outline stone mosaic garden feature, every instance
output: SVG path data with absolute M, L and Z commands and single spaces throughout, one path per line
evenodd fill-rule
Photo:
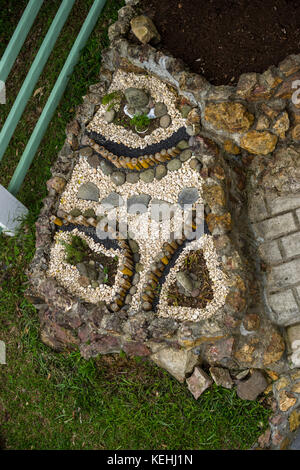
M 138 17 L 137 0 L 130 0 L 119 12 L 119 19 L 109 30 L 111 45 L 104 54 L 99 83 L 93 85 L 66 131 L 66 141 L 52 170 L 52 178 L 47 182 L 48 194 L 37 223 L 36 254 L 31 266 L 29 296 L 40 312 L 42 341 L 58 350 L 77 347 L 85 358 L 123 351 L 127 354 L 148 357 L 187 385 L 196 399 L 214 382 L 227 388 L 235 387 L 240 398 L 250 400 L 265 397 L 274 412 L 268 431 L 256 446 L 287 449 L 299 424 L 300 391 L 299 386 L 300 315 L 298 254 L 299 210 L 299 108 L 292 100 L 294 80 L 299 79 L 300 61 L 299 56 L 292 56 L 261 74 L 242 74 L 236 87 L 214 87 L 201 76 L 189 72 L 181 62 L 149 45 L 147 38 L 156 34 L 150 22 L 141 22 L 147 30 L 139 43 L 132 41 L 132 19 Z M 141 136 L 132 117 L 146 116 L 157 123 Z M 74 236 L 79 244 L 79 258 L 67 258 Z M 87 250 L 82 260 L 82 246 Z

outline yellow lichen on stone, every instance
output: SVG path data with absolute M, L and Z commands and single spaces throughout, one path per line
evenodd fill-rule
M 229 140 L 225 140 L 223 145 L 224 147 L 225 152 L 229 153 L 230 154 L 237 155 L 241 153 L 241 149 L 231 140 L 227 139 Z
M 291 414 L 289 418 L 289 423 L 290 431 L 292 432 L 296 430 L 300 425 L 300 412 L 296 410 L 294 410 Z
M 247 109 L 243 104 L 239 103 L 227 102 L 221 103 L 211 103 L 206 106 L 205 113 L 205 120 L 209 123 L 216 129 L 223 130 L 232 133 L 243 133 L 247 131 L 252 125 L 254 121 L 254 117 Z
M 266 155 L 274 151 L 278 140 L 277 136 L 267 131 L 261 132 L 255 131 L 257 130 L 252 130 L 245 134 L 242 138 L 240 144 L 242 148 L 253 154 L 262 155 Z

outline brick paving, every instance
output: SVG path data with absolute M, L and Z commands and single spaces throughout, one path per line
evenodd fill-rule
M 283 196 L 273 199 L 260 195 L 253 199 L 249 212 L 250 218 L 256 239 L 259 245 L 259 254 L 266 265 L 265 288 L 265 299 L 271 320 L 281 326 L 289 326 L 300 322 L 300 195 Z

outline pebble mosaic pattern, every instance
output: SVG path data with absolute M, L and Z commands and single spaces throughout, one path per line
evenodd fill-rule
M 192 154 L 187 141 L 181 138 L 185 136 L 185 121 L 176 107 L 176 95 L 164 84 L 156 78 L 117 71 L 108 92 L 135 87 L 145 88 L 155 101 L 164 102 L 171 117 L 171 125 L 167 128 L 158 128 L 144 138 L 130 130 L 105 121 L 103 117 L 107 108 L 102 104 L 88 127 L 88 134 L 96 139 L 91 141 L 93 164 L 91 165 L 91 151 L 79 152 L 79 159 L 61 197 L 56 223 L 59 227 L 51 253 L 49 275 L 53 276 L 71 292 L 92 303 L 105 300 L 113 311 L 117 311 L 125 304 L 134 311 L 156 311 L 158 316 L 194 321 L 212 316 L 225 302 L 227 292 L 224 286 L 224 275 L 219 267 L 211 235 L 207 234 L 206 224 L 202 238 L 192 241 L 188 240 L 188 234 L 179 232 L 184 217 L 183 206 L 189 204 L 189 215 L 194 214 L 189 224 L 189 233 L 199 226 L 199 215 L 196 224 L 195 217 L 196 209 L 203 208 L 202 189 L 203 180 L 199 172 L 189 164 Z M 77 284 L 79 275 L 74 266 L 67 265 L 64 259 L 64 249 L 59 240 L 68 240 L 71 234 L 80 234 L 96 252 L 112 256 L 123 254 L 119 259 L 119 269 L 113 289 L 106 286 L 85 289 Z M 214 296 L 205 309 L 194 309 L 186 307 L 170 307 L 167 302 L 167 293 L 179 270 L 183 268 L 183 262 L 189 250 L 202 249 L 209 270 Z M 117 215 L 117 221 L 127 224 L 129 240 L 123 240 L 121 226 L 112 224 Z M 132 151 L 141 152 L 144 158 L 132 166 Z M 143 148 L 153 149 L 153 145 L 166 149 L 159 153 L 148 155 Z M 112 232 L 117 236 L 115 241 L 101 239 L 105 232 Z M 159 179 L 153 167 L 166 167 Z M 178 138 L 182 139 L 171 148 L 165 145 L 167 140 L 172 145 Z M 102 135 L 111 143 L 109 149 L 101 139 Z M 137 172 L 137 179 L 129 179 L 127 174 Z M 134 204 L 145 204 L 140 213 Z M 156 204 L 162 204 L 164 208 L 160 214 Z M 87 211 L 91 211 L 92 217 L 83 216 Z M 164 210 L 171 213 L 170 219 L 165 214 Z

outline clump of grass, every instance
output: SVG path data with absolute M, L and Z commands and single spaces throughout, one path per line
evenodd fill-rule
M 150 118 L 145 114 L 141 114 L 143 115 L 135 115 L 131 120 L 131 125 L 135 127 L 138 131 L 142 131 L 148 128 L 148 127 L 150 123 Z
M 71 238 L 71 243 L 68 243 L 64 241 L 61 241 L 61 244 L 63 244 L 65 248 L 66 256 L 65 261 L 71 265 L 75 265 L 82 262 L 87 256 L 87 252 L 89 249 L 87 242 L 78 236 L 73 235 Z

